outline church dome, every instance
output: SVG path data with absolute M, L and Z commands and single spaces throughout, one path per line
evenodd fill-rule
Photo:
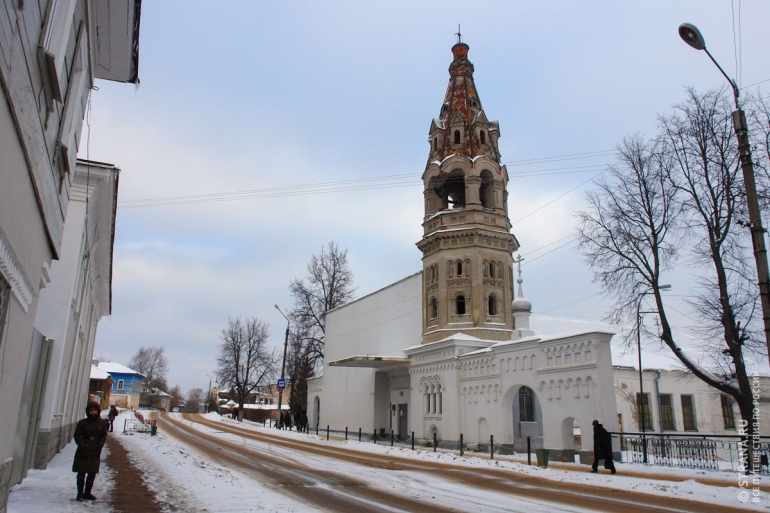
M 512 309 L 512 312 L 521 312 L 519 311 L 531 312 L 532 307 L 532 303 L 526 298 L 522 297 L 518 297 L 513 300 L 511 305 Z

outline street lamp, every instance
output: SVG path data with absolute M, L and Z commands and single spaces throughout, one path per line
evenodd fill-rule
M 285 333 L 285 341 L 283 355 L 283 360 L 281 374 L 281 380 L 284 380 L 285 369 L 287 349 L 289 334 L 289 330 L 290 322 L 288 318 L 281 310 L 276 303 L 274 306 L 279 312 L 287 321 L 287 327 Z M 280 427 L 279 421 L 282 417 L 282 410 L 281 412 L 282 402 L 283 388 L 279 388 L 279 394 L 278 407 L 276 413 L 276 428 Z
M 733 90 L 736 109 L 732 114 L 734 128 L 738 141 L 738 147 L 746 192 L 747 204 L 749 212 L 749 222 L 757 272 L 766 341 L 770 358 L 770 281 L 764 236 L 765 230 L 762 225 L 760 210 L 757 194 L 746 119 L 744 111 L 740 108 L 739 97 L 739 90 L 736 83 L 725 72 L 706 48 L 705 39 L 696 26 L 685 23 L 679 26 L 680 37 L 689 45 L 697 50 L 703 50 L 729 82 Z
M 638 354 L 639 372 L 640 394 L 638 401 L 638 408 L 640 420 L 642 436 L 643 456 L 643 463 L 648 463 L 646 432 L 646 426 L 644 406 L 645 398 L 643 384 L 642 355 L 641 350 L 641 336 L 642 314 L 647 313 L 657 313 L 653 311 L 648 312 L 640 310 L 644 296 L 652 292 L 652 290 L 647 290 L 640 295 L 637 307 L 637 336 Z M 670 284 L 657 286 L 659 291 L 672 289 Z M 649 412 L 650 405 L 648 400 L 647 408 Z

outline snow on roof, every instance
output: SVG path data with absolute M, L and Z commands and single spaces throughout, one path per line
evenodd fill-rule
M 594 332 L 613 334 L 619 333 L 620 329 L 612 326 L 608 323 L 597 320 L 539 314 L 532 314 L 530 318 L 530 327 L 542 338 L 560 338 Z
M 118 363 L 114 362 L 99 362 L 98 367 L 99 369 L 109 373 L 134 374 L 144 377 L 145 376 L 136 371 Z
M 109 373 L 93 365 L 92 364 L 90 374 L 90 379 L 99 380 L 104 380 L 110 378 Z

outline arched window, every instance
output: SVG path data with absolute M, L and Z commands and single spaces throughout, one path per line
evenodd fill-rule
M 494 262 L 490 262 L 489 265 L 489 274 L 490 278 L 495 278 L 495 267 L 496 267 Z
M 488 300 L 488 311 L 490 316 L 494 316 L 498 315 L 497 308 L 497 297 L 495 293 L 490 293 Z
M 461 134 L 459 130 L 455 130 L 454 133 L 454 144 L 461 144 Z
M 430 301 L 430 319 L 434 319 L 438 317 L 438 302 L 437 300 L 434 296 Z
M 464 295 L 461 294 L 456 297 L 456 311 L 457 315 L 465 315 L 466 313 L 466 304 Z
M 482 144 L 486 144 L 486 134 L 484 130 L 481 130 L 480 133 L 480 143 Z
M 437 151 L 438 149 L 438 141 L 437 137 L 434 137 L 433 144 L 433 151 Z
M 457 276 L 462 276 L 463 274 L 463 263 L 462 261 L 458 261 L 457 264 Z
M 518 391 L 519 400 L 520 422 L 535 422 L 534 411 L 534 403 L 533 392 L 529 387 L 523 386 Z

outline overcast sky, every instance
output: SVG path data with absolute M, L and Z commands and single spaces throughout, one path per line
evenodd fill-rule
M 536 312 L 602 319 L 609 306 L 574 246 L 575 212 L 583 208 L 592 180 L 614 159 L 610 151 L 629 133 L 654 134 L 657 116 L 684 99 L 686 85 L 705 91 L 726 83 L 705 54 L 682 43 L 676 29 L 684 21 L 699 26 L 712 53 L 741 87 L 770 88 L 770 69 L 769 2 L 762 0 L 664 1 L 432 2 L 214 2 L 186 0 L 142 3 L 138 87 L 99 81 L 91 97 L 90 126 L 84 127 L 79 157 L 116 164 L 121 170 L 113 281 L 113 315 L 99 324 L 95 355 L 126 364 L 138 347 L 163 345 L 170 360 L 169 385 L 206 388 L 214 375 L 219 333 L 230 316 L 256 316 L 270 324 L 271 342 L 281 347 L 286 323 L 272 304 L 290 310 L 289 280 L 303 276 L 310 256 L 332 239 L 347 249 L 360 297 L 421 269 L 421 255 L 414 245 L 420 239 L 423 208 L 421 176 L 428 156 L 427 132 L 443 101 L 458 23 L 475 69 L 475 82 L 488 118 L 501 122 L 500 151 L 509 171 L 509 214 L 524 257 L 524 288 Z M 174 205 L 137 207 L 136 200 L 221 193 L 252 190 L 257 198 Z M 672 274 L 671 305 L 677 306 L 688 292 L 688 281 Z M 344 181 L 326 187 L 305 195 L 298 186 Z M 526 162 L 560 156 L 568 158 Z

